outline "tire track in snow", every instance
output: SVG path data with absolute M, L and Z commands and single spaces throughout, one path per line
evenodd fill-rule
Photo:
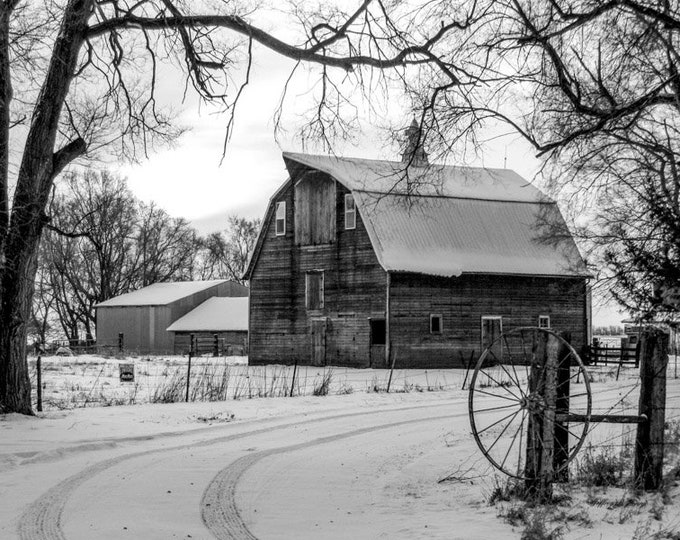
M 153 454 L 159 454 L 197 447 L 204 447 L 254 436 L 279 430 L 354 417 L 384 414 L 462 404 L 457 399 L 452 401 L 439 401 L 433 404 L 349 413 L 286 423 L 233 434 L 220 436 L 212 439 L 169 447 L 140 451 L 119 456 L 96 463 L 65 479 L 54 486 L 29 505 L 20 518 L 17 529 L 20 540 L 66 540 L 61 527 L 63 511 L 72 493 L 82 484 L 96 475 L 125 461 Z M 259 453 L 239 459 L 261 457 Z M 365 429 L 381 429 L 380 426 Z M 235 424 L 228 424 L 232 430 Z
M 244 473 L 251 467 L 261 460 L 270 456 L 305 449 L 380 430 L 389 429 L 414 423 L 435 421 L 467 416 L 467 411 L 445 415 L 405 420 L 357 429 L 343 433 L 322 437 L 309 441 L 262 451 L 244 456 L 235 460 L 217 474 L 206 488 L 201 501 L 201 516 L 204 524 L 217 540 L 257 540 L 257 538 L 249 529 L 239 513 L 235 499 L 237 485 Z

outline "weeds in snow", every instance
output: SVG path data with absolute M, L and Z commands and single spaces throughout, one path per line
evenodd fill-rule
M 626 444 L 619 450 L 612 446 L 601 446 L 596 448 L 589 444 L 579 455 L 576 463 L 575 480 L 582 485 L 587 486 L 605 487 L 609 486 L 622 487 L 627 479 L 626 473 L 630 472 L 631 451 Z
M 328 395 L 333 375 L 332 370 L 324 370 L 324 371 L 320 381 L 315 380 L 313 388 L 312 395 L 317 396 L 324 396 Z

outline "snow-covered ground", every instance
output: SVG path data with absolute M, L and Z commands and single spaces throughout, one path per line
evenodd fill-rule
M 326 383 L 328 394 L 344 394 L 386 389 L 389 383 L 391 391 L 422 391 L 461 388 L 466 378 L 466 370 L 395 370 L 390 381 L 389 369 L 356 369 L 340 367 L 282 366 L 248 366 L 246 357 L 196 357 L 191 360 L 191 368 L 187 356 L 163 356 L 107 357 L 92 355 L 52 356 L 42 358 L 41 379 L 43 405 L 45 409 L 66 409 L 89 406 L 125 405 L 186 400 L 187 372 L 191 379 L 189 401 L 218 401 L 228 399 L 246 399 L 256 397 L 290 397 L 292 384 L 294 396 L 311 395 Z M 120 367 L 134 366 L 135 382 L 120 382 Z M 28 358 L 33 388 L 37 385 L 36 358 Z M 38 398 L 34 391 L 34 404 Z
M 79 408 L 47 411 L 35 418 L 7 415 L 0 417 L 0 539 L 30 539 L 305 538 L 380 538 L 505 539 L 520 538 L 528 523 L 543 523 L 549 532 L 559 526 L 564 538 L 620 539 L 677 538 L 680 534 L 680 492 L 671 485 L 665 498 L 662 494 L 638 495 L 625 488 L 558 487 L 563 503 L 551 508 L 528 508 L 519 500 L 488 502 L 496 487 L 505 484 L 477 448 L 471 436 L 468 418 L 467 393 L 461 389 L 465 371 L 427 372 L 412 372 L 401 372 L 393 381 L 400 393 L 369 392 L 373 380 L 383 383 L 385 373 L 359 370 L 336 371 L 333 395 L 242 399 L 222 401 Z M 626 368 L 617 383 L 608 369 L 593 375 L 594 411 L 607 411 L 616 403 L 616 412 L 628 412 L 636 407 L 635 370 Z M 591 444 L 605 443 L 617 453 L 630 441 L 633 427 L 617 425 L 597 425 L 588 436 Z M 680 380 L 668 379 L 668 418 L 676 422 L 679 412 Z M 67 359 L 77 372 L 80 359 Z M 677 448 L 668 454 L 677 459 Z

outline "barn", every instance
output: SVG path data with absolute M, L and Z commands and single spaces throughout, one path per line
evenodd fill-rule
M 167 330 L 170 325 L 212 297 L 248 297 L 249 289 L 241 284 L 225 280 L 213 280 L 209 281 L 196 281 L 157 283 L 129 293 L 118 296 L 96 305 L 97 343 L 101 346 L 115 346 L 121 336 L 123 343 L 123 348 L 145 354 L 149 353 L 164 354 L 174 352 L 174 334 Z
M 194 343 L 194 352 L 198 354 L 215 353 L 219 355 L 246 355 L 248 336 L 248 297 L 212 297 L 207 300 L 169 326 L 166 330 L 173 334 L 174 354 L 186 354 L 191 348 L 191 340 L 193 335 Z
M 290 176 L 271 198 L 245 277 L 250 280 L 249 360 L 250 364 L 287 363 L 365 367 L 388 367 L 394 360 L 396 367 L 451 367 L 465 365 L 503 331 L 520 326 L 542 326 L 571 332 L 573 345 L 578 349 L 589 341 L 590 315 L 588 272 L 571 235 L 544 239 L 553 225 L 567 229 L 556 203 L 512 170 L 429 165 L 424 151 L 410 159 L 405 151 L 401 161 L 382 161 L 285 152 L 282 156 Z

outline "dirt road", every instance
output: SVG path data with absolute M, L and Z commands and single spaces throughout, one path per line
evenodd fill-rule
M 453 538 L 449 524 L 459 506 L 451 496 L 451 487 L 438 487 L 437 478 L 475 453 L 467 430 L 467 410 L 461 398 L 444 400 L 440 395 L 430 403 L 422 402 L 405 407 L 402 402 L 378 409 L 371 407 L 339 414 L 336 410 L 311 414 L 306 417 L 224 424 L 205 432 L 151 437 L 141 450 L 128 452 L 94 462 L 65 477 L 27 506 L 17 523 L 17 537 L 23 540 L 61 539 L 168 538 L 412 538 Z M 421 507 L 423 497 L 430 498 L 428 512 L 408 512 L 412 501 Z M 479 531 L 479 538 L 487 538 L 488 532 Z M 449 519 L 443 519 L 442 510 L 450 513 Z

